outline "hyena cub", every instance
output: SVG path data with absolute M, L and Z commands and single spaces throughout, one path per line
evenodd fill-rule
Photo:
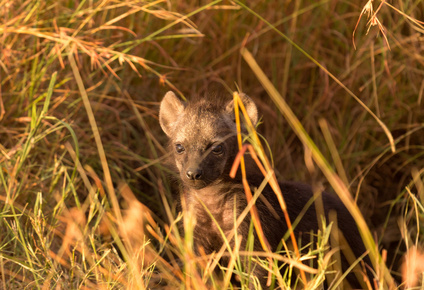
M 197 221 L 194 231 L 194 249 L 203 248 L 206 254 L 219 251 L 223 244 L 223 239 L 216 222 L 227 237 L 233 231 L 235 218 L 245 209 L 247 203 L 240 174 L 233 179 L 228 175 L 238 150 L 233 100 L 225 101 L 222 97 L 202 98 L 185 104 L 172 92 L 168 92 L 161 103 L 159 117 L 161 127 L 170 139 L 170 148 L 173 152 L 173 163 L 179 173 L 180 185 L 180 198 L 184 199 L 188 208 L 193 209 Z M 264 233 L 273 250 L 276 250 L 288 228 L 278 201 L 272 189 L 267 185 L 256 203 Z M 338 224 L 355 256 L 358 257 L 366 252 L 355 222 L 340 200 L 333 196 L 323 192 L 321 196 L 326 215 L 333 209 L 337 214 Z M 313 197 L 313 192 L 309 186 L 293 182 L 279 182 L 286 203 L 291 221 L 294 221 Z M 310 233 L 316 232 L 319 228 L 314 203 L 302 215 L 301 219 L 294 229 L 296 236 L 307 242 L 311 241 Z M 254 165 L 247 167 L 248 182 L 252 188 L 259 187 L 264 178 Z M 248 96 L 243 94 L 241 99 L 253 124 L 257 124 L 258 116 L 256 105 Z M 250 216 L 247 216 L 237 230 L 242 239 L 241 251 L 245 248 L 250 224 Z M 263 286 L 267 275 L 259 266 L 255 272 Z M 355 277 L 352 273 L 348 278 L 353 287 L 360 287 Z M 262 250 L 258 239 L 255 235 L 254 250 Z M 345 257 L 342 256 L 342 266 L 345 271 L 349 266 Z M 369 263 L 368 256 L 364 261 Z M 208 207 L 209 213 L 204 209 Z M 271 204 L 272 210 L 268 209 Z

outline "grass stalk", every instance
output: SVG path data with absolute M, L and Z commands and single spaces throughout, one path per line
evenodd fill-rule
M 370 251 L 369 255 L 375 269 L 381 261 L 381 257 L 377 250 L 373 237 L 360 211 L 357 206 L 353 201 L 348 189 L 334 172 L 318 148 L 308 134 L 296 116 L 275 88 L 258 65 L 250 53 L 246 49 L 242 51 L 243 56 L 270 96 L 275 103 L 277 107 L 286 119 L 291 127 L 303 144 L 308 147 L 311 152 L 313 158 L 339 197 L 355 220 L 357 224 L 366 248 Z M 394 282 L 389 271 L 383 263 L 382 268 L 385 286 L 389 288 L 393 288 Z

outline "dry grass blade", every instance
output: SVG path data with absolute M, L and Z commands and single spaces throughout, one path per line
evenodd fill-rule
M 386 5 L 391 8 L 398 13 L 412 22 L 416 25 L 421 29 L 424 31 L 424 21 L 421 21 L 415 18 L 410 16 L 404 12 L 395 7 L 386 1 L 383 1 L 385 5 Z
M 256 206 L 253 206 L 251 210 L 252 218 L 260 240 L 262 246 L 265 251 L 270 251 L 270 247 L 268 242 L 265 237 L 259 219 L 258 212 Z M 239 100 L 239 95 L 235 92 L 233 96 L 234 98 L 234 103 L 238 105 L 234 105 L 235 111 L 235 117 L 237 129 L 237 137 L 239 149 L 241 151 L 243 146 L 242 144 L 241 127 L 241 123 L 239 113 L 239 105 L 243 105 Z M 243 156 L 241 156 L 240 161 L 242 176 L 243 180 L 242 180 L 245 191 L 247 202 L 250 203 L 252 199 L 252 194 L 246 176 L 246 169 Z
M 110 196 L 115 214 L 119 221 L 121 221 L 122 217 L 119 210 L 119 207 L 112 182 L 112 180 L 109 169 L 106 156 L 104 149 L 103 144 L 100 137 L 99 132 L 95 119 L 93 111 L 80 74 L 72 52 L 72 50 L 68 55 L 69 60 L 74 74 L 75 79 L 78 85 L 81 95 L 88 117 L 90 124 L 96 143 L 99 155 L 103 169 L 105 181 L 106 183 L 108 192 Z
M 67 55 L 74 75 L 75 79 L 80 91 L 81 95 L 87 114 L 93 134 L 97 147 L 103 170 L 108 195 L 111 201 L 113 210 L 116 218 L 118 220 L 118 224 L 123 224 L 122 217 L 112 180 L 106 156 L 94 115 L 91 105 L 80 74 L 72 52 Z M 123 254 L 126 260 L 129 260 L 126 251 L 123 251 Z
M 268 25 L 275 31 L 303 54 L 315 64 L 329 76 L 360 104 L 379 124 L 382 128 L 386 135 L 389 140 L 390 145 L 392 152 L 395 152 L 396 150 L 393 137 L 390 131 L 387 127 L 371 110 L 367 105 L 362 101 L 334 75 L 315 59 L 294 42 L 279 30 L 272 26 L 272 24 L 255 12 L 243 4 L 238 1 L 235 1 L 238 3 L 250 12 L 263 21 Z M 247 49 L 243 48 L 241 52 L 244 58 L 251 58 L 251 54 L 249 53 Z
M 229 284 L 230 284 L 230 281 L 233 274 L 233 270 L 236 262 L 236 260 L 239 255 L 240 245 L 241 247 L 242 236 L 237 236 L 237 238 L 235 240 L 234 248 L 232 252 L 231 253 L 231 257 L 228 265 L 227 272 L 224 279 L 223 289 L 227 289 Z
M 282 194 L 275 176 L 269 162 L 266 157 L 265 152 L 257 135 L 254 127 L 250 120 L 238 93 L 234 92 L 233 96 L 235 105 L 235 114 L 237 129 L 237 136 L 239 148 L 239 151 L 244 152 L 242 143 L 241 130 L 241 126 L 239 114 L 239 106 L 247 122 L 249 130 L 253 136 L 255 145 L 258 146 L 266 168 L 271 174 L 270 184 L 279 201 L 281 208 L 282 208 L 289 231 L 293 246 L 298 259 L 300 259 L 300 254 L 291 224 L 291 223 Z M 263 233 L 262 227 L 260 223 L 256 207 L 252 207 L 252 215 L 255 227 L 262 245 L 265 251 L 270 251 L 270 246 Z M 248 203 L 252 200 L 252 196 L 248 182 L 246 178 L 246 172 L 243 155 L 239 154 L 244 186 Z M 301 268 L 300 270 L 301 276 L 305 284 L 307 283 L 306 275 Z M 260 169 L 264 170 L 256 158 L 256 161 Z M 237 165 L 238 158 L 236 158 L 233 168 Z M 265 178 L 267 176 L 266 172 L 262 172 Z M 268 283 L 270 282 L 270 276 L 269 276 Z
M 354 38 L 358 25 L 361 19 L 363 14 L 368 14 L 367 18 L 369 19 L 367 24 L 368 28 L 366 34 L 368 34 L 372 26 L 378 26 L 380 31 L 382 34 L 385 40 L 387 46 L 390 51 L 390 46 L 383 26 L 377 16 L 378 11 L 380 10 L 382 6 L 386 1 L 383 0 L 375 12 L 373 10 L 373 6 L 372 4 L 373 0 L 369 0 L 364 6 L 361 12 L 352 35 L 352 40 L 355 50 L 356 46 Z
M 419 267 L 424 242 L 422 224 L 424 212 L 423 158 L 424 154 L 423 61 L 424 1 L 365 1 L 359 6 L 350 1 L 323 0 L 315 1 L 169 1 L 163 0 L 141 1 L 54 1 L 0 0 L 0 289 L 108 289 L 163 288 L 220 289 L 224 286 L 233 287 L 230 274 L 240 278 L 240 287 L 259 287 L 258 280 L 248 276 L 258 266 L 273 274 L 271 287 L 303 287 L 298 268 L 304 270 L 310 290 L 321 287 L 336 253 L 325 249 L 332 237 L 326 227 L 318 236 L 318 246 L 305 247 L 300 258 L 289 246 L 289 231 L 282 242 L 282 255 L 264 251 L 255 253 L 250 246 L 256 230 L 253 222 L 241 244 L 247 244 L 245 249 L 232 246 L 240 241 L 235 228 L 225 236 L 231 247 L 226 244 L 216 253 L 197 256 L 193 249 L 193 233 L 179 231 L 180 223 L 191 227 L 194 221 L 179 212 L 172 170 L 166 166 L 169 153 L 157 119 L 158 105 L 164 93 L 171 89 L 183 97 L 222 89 L 231 93 L 239 88 L 254 98 L 262 119 L 258 130 L 267 142 L 258 142 L 255 130 L 246 124 L 250 146 L 243 146 L 236 164 L 247 150 L 265 177 L 259 187 L 251 192 L 252 198 L 238 217 L 233 217 L 237 229 L 254 210 L 253 206 L 259 198 L 275 218 L 279 209 L 266 204 L 261 193 L 268 186 L 279 192 L 276 176 L 289 180 L 327 182 L 314 163 L 315 149 L 302 150 L 302 144 L 278 111 L 282 104 L 274 105 L 244 62 L 238 49 L 247 47 L 292 110 L 302 116 L 300 131 L 305 129 L 337 171 L 324 173 L 333 184 L 344 183 L 335 191 L 351 190 L 357 193 L 356 200 L 379 241 L 379 250 L 387 249 L 387 266 L 405 255 L 398 249 L 409 248 L 404 282 L 419 288 Z M 361 38 L 361 45 L 353 51 L 352 38 L 368 31 L 378 36 L 378 45 L 369 37 Z M 379 266 L 376 270 L 380 288 L 386 287 L 391 278 L 384 279 L 385 270 Z M 333 285 L 344 283 L 340 269 L 334 269 Z M 277 269 L 282 264 L 287 265 L 288 271 Z M 293 229 L 299 224 L 300 217 L 293 221 Z M 315 270 L 310 263 L 312 259 L 318 262 Z
M 299 120 L 272 84 L 258 65 L 250 53 L 246 49 L 242 51 L 243 56 L 276 105 L 303 144 L 308 147 L 312 154 L 313 158 L 337 194 L 356 221 L 366 248 L 370 250 L 370 257 L 376 269 L 377 267 L 377 261 L 381 261 L 381 257 L 376 249 L 375 243 L 370 231 L 362 215 L 357 206 L 353 201 L 348 190 L 344 184 L 333 171 L 330 166 L 309 136 Z M 384 264 L 381 265 L 385 284 L 391 288 L 394 283 L 389 271 Z

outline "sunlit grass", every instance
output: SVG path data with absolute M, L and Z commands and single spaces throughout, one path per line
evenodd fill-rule
M 265 182 L 251 196 L 252 201 L 236 222 L 254 210 L 254 202 L 268 181 L 278 194 L 277 179 L 298 180 L 325 187 L 339 196 L 357 221 L 373 262 L 380 289 L 388 289 L 394 277 L 404 287 L 421 287 L 422 281 L 424 194 L 424 133 L 423 29 L 424 9 L 422 1 L 385 2 L 362 4 L 329 0 L 307 3 L 303 1 L 258 1 L 254 3 L 215 1 L 203 3 L 197 1 L 0 1 L 0 289 L 136 289 L 155 288 L 220 289 L 232 287 L 231 280 L 238 279 L 242 287 L 260 284 L 250 274 L 255 266 L 269 269 L 269 283 L 274 287 L 322 288 L 325 278 L 333 290 L 344 283 L 343 274 L 336 262 L 339 249 L 329 249 L 327 241 L 343 239 L 332 234 L 336 224 L 324 223 L 316 244 L 308 244 L 304 251 L 292 250 L 283 242 L 278 253 L 268 252 L 265 237 L 260 238 L 265 252 L 253 252 L 253 231 L 261 231 L 259 221 L 252 223 L 246 249 L 240 248 L 240 237 L 234 233 L 218 253 L 196 256 L 193 247 L 195 217 L 180 213 L 175 201 L 177 187 L 164 161 L 169 153 L 157 119 L 158 105 L 165 92 L 172 88 L 183 98 L 212 89 L 233 92 L 239 89 L 254 99 L 263 117 L 258 128 L 250 127 L 249 146 L 241 146 L 262 163 Z M 370 12 L 371 23 L 360 19 L 361 11 Z M 228 265 L 218 263 L 222 256 L 230 257 Z M 185 225 L 184 235 L 178 230 L 180 223 Z M 265 137 L 267 144 L 256 135 L 255 130 Z M 290 265 L 280 274 L 280 264 Z

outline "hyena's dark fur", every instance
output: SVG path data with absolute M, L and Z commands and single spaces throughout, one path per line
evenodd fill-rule
M 233 180 L 229 175 L 230 169 L 238 152 L 234 111 L 234 105 L 232 100 L 223 101 L 223 97 L 199 98 L 195 101 L 187 103 L 182 102 L 174 93 L 168 92 L 161 103 L 160 110 L 160 125 L 170 139 L 170 148 L 173 152 L 173 164 L 178 170 L 181 188 L 180 194 L 186 203 L 186 207 L 193 210 L 197 221 L 194 231 L 194 248 L 203 247 L 206 254 L 219 251 L 223 244 L 223 238 L 216 225 L 204 208 L 206 206 L 227 237 L 234 229 L 234 221 L 245 208 L 247 204 L 240 173 Z M 267 186 L 262 193 L 274 210 L 270 210 L 260 197 L 256 203 L 264 233 L 274 252 L 288 229 L 278 201 L 271 188 Z M 333 196 L 323 192 L 321 196 L 326 215 L 332 210 L 336 211 L 339 226 L 356 257 L 364 253 L 365 249 L 355 222 L 340 200 Z M 295 220 L 308 202 L 314 197 L 310 186 L 293 182 L 279 182 L 285 200 L 291 221 Z M 316 232 L 319 228 L 314 204 L 312 204 L 304 214 L 294 230 L 296 236 L 310 242 L 309 232 Z M 264 178 L 254 166 L 247 166 L 248 181 L 252 188 L 259 187 Z M 247 95 L 241 95 L 242 99 L 252 123 L 256 124 L 258 120 L 257 107 Z M 249 215 L 238 228 L 238 234 L 243 237 L 241 251 L 245 246 L 250 224 Z M 263 286 L 265 283 L 265 273 L 258 267 L 256 273 Z M 352 273 L 347 277 L 352 286 L 360 287 L 356 279 Z M 254 250 L 263 250 L 255 235 Z M 344 270 L 349 266 L 344 256 L 341 262 Z M 369 258 L 365 257 L 364 261 L 370 264 Z M 232 238 L 231 246 L 235 245 Z

